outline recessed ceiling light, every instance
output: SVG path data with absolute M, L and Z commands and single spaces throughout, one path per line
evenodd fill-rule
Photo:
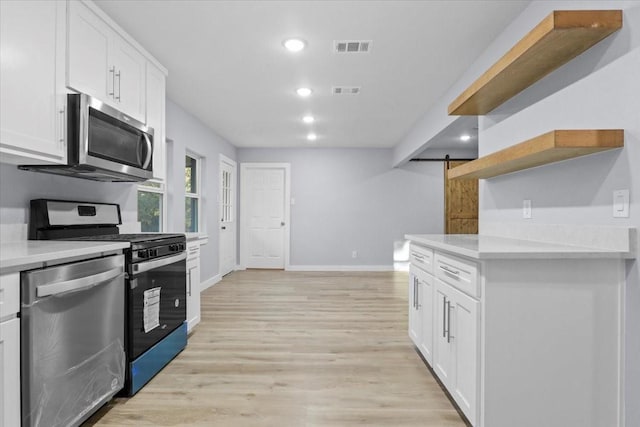
M 314 133 L 310 133 L 307 135 L 307 139 L 310 141 L 315 141 L 317 139 L 317 135 Z
M 304 40 L 295 38 L 290 38 L 292 39 L 287 39 L 283 42 L 283 46 L 288 50 L 291 52 L 298 52 L 304 49 L 306 45 L 306 43 Z
M 298 88 L 296 91 L 297 94 L 302 97 L 307 97 L 311 95 L 312 91 L 310 88 L 302 87 L 303 88 Z
M 460 140 L 464 142 L 466 142 L 470 140 L 471 138 L 471 136 L 467 134 L 464 134 L 460 136 Z
M 310 115 L 307 115 L 302 118 L 303 122 L 309 124 L 314 122 L 315 121 L 314 117 Z

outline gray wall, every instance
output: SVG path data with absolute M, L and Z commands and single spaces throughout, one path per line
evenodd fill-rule
M 201 176 L 203 192 L 202 197 L 202 228 L 201 232 L 207 235 L 209 239 L 208 244 L 201 247 L 201 282 L 212 280 L 219 272 L 219 250 L 218 208 L 219 178 L 219 155 L 222 154 L 234 160 L 236 159 L 236 149 L 213 131 L 178 105 L 167 99 L 167 108 L 166 115 L 167 119 L 166 130 L 167 138 L 173 140 L 167 147 L 168 171 L 168 231 L 185 232 L 185 210 L 184 161 L 186 152 L 190 151 L 197 154 L 205 159 Z
M 136 184 L 128 183 L 104 183 L 74 178 L 19 170 L 15 165 L 0 163 L 0 224 L 27 224 L 29 217 L 29 200 L 39 198 L 116 203 L 120 204 L 123 222 L 132 222 L 137 221 L 137 205 Z
M 552 10 L 584 8 L 595 9 L 623 9 L 624 28 L 538 82 L 479 120 L 479 155 L 485 155 L 553 129 L 571 129 L 618 128 L 625 129 L 625 148 L 480 181 L 480 230 L 487 222 L 515 222 L 549 224 L 590 224 L 632 226 L 640 229 L 640 58 L 640 3 L 635 1 L 594 1 L 586 2 L 564 1 L 535 1 L 487 48 L 474 64 L 394 150 L 394 163 L 401 163 L 424 142 L 448 125 L 453 119 L 446 114 L 446 106 L 463 90 Z M 626 310 L 625 328 L 626 348 L 625 352 L 626 426 L 640 426 L 640 303 L 640 266 L 636 260 L 627 263 Z M 631 193 L 631 218 L 612 218 L 612 190 L 627 188 Z M 522 219 L 522 199 L 532 199 L 533 219 Z
M 239 162 L 286 162 L 291 164 L 291 197 L 295 199 L 295 204 L 291 206 L 291 265 L 307 266 L 311 265 L 340 266 L 356 265 L 389 266 L 393 264 L 394 242 L 403 241 L 405 233 L 443 233 L 443 163 L 411 163 L 401 168 L 394 169 L 390 168 L 391 150 L 381 149 L 331 149 L 315 148 L 293 149 L 251 149 L 239 148 L 238 153 Z M 359 253 L 355 260 L 351 255 L 353 249 Z

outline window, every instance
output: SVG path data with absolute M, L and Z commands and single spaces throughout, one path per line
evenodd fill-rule
M 141 224 L 141 232 L 160 232 L 164 230 L 165 188 L 163 184 L 148 181 L 138 185 L 138 220 Z
M 199 223 L 200 217 L 200 197 L 201 193 L 200 182 L 200 174 L 201 158 L 189 155 L 186 155 L 185 160 L 185 232 L 196 232 L 200 231 Z

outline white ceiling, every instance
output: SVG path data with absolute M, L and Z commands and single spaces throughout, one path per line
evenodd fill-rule
M 97 4 L 160 61 L 169 71 L 167 86 L 168 97 L 194 115 L 237 147 L 393 147 L 406 135 L 412 126 L 455 81 L 507 24 L 525 8 L 529 1 L 250 1 L 96 0 Z M 371 53 L 332 54 L 333 40 L 373 40 Z M 295 55 L 282 47 L 283 39 L 292 36 L 303 37 L 308 43 L 307 49 Z M 331 86 L 362 86 L 361 95 L 331 95 Z M 299 86 L 310 86 L 315 92 L 307 99 L 299 98 L 294 91 Z M 313 125 L 302 124 L 301 117 L 309 112 L 317 118 Z M 310 130 L 318 134 L 317 142 L 309 143 L 305 137 Z

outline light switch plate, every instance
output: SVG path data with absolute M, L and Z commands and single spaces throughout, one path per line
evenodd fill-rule
M 532 207 L 531 200 L 527 199 L 523 200 L 523 218 L 528 219 L 532 218 Z
M 613 193 L 613 217 L 625 218 L 629 218 L 629 193 L 630 195 L 628 188 L 623 190 L 615 190 Z

